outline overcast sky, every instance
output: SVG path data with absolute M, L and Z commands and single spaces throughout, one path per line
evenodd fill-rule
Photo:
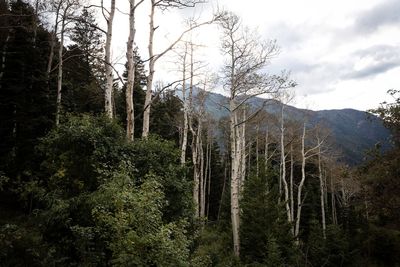
M 268 68 L 269 72 L 278 73 L 283 69 L 291 71 L 292 77 L 298 84 L 295 90 L 296 99 L 293 105 L 314 110 L 350 108 L 365 110 L 376 107 L 384 100 L 389 100 L 385 92 L 390 88 L 400 89 L 400 0 L 281 0 L 277 1 L 267 0 L 210 0 L 208 4 L 203 4 L 195 9 L 158 13 L 155 21 L 159 27 L 156 32 L 157 52 L 162 51 L 179 33 L 184 28 L 182 21 L 189 16 L 195 15 L 206 21 L 217 8 L 233 11 L 241 17 L 244 25 L 257 29 L 265 39 L 277 39 L 281 52 Z M 206 27 L 195 34 L 199 43 L 209 46 L 198 53 L 208 62 L 211 69 L 217 71 L 220 60 L 218 31 L 216 27 Z M 127 17 L 119 14 L 115 20 L 113 57 L 125 63 L 125 55 L 127 31 Z M 148 7 L 145 3 L 138 9 L 137 28 L 137 43 L 141 55 L 145 59 L 147 51 Z M 173 80 L 175 64 L 169 63 L 173 60 L 172 53 L 156 68 L 156 79 Z M 123 11 L 127 11 L 127 0 L 118 0 L 117 5 Z

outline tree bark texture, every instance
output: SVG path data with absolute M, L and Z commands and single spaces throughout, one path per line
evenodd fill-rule
M 114 80 L 113 75 L 113 71 L 111 59 L 111 44 L 113 32 L 113 23 L 115 12 L 115 0 L 111 0 L 111 6 L 108 18 L 107 19 L 107 31 L 106 35 L 105 54 L 105 67 L 106 77 L 105 100 L 105 113 L 109 118 L 113 118 L 113 100 L 112 102 L 113 86 Z

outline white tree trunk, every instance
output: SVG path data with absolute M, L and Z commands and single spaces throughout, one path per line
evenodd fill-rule
M 241 158 L 240 161 L 240 192 L 242 192 L 244 185 L 246 174 L 246 137 L 245 139 L 246 133 L 246 122 L 245 124 L 246 118 L 246 111 L 244 108 L 242 116 L 242 122 L 239 127 L 236 127 L 238 131 L 238 136 L 240 151 Z M 251 161 L 250 163 L 251 144 L 249 144 L 249 151 L 248 155 L 249 159 L 249 163 L 248 165 L 250 169 L 250 167 Z
M 126 116 L 127 114 L 126 121 L 127 125 L 126 132 L 128 140 L 134 140 L 134 111 L 133 94 L 133 90 L 135 78 L 135 73 L 134 50 L 134 46 L 133 48 L 135 37 L 135 0 L 130 0 L 129 26 L 129 35 L 127 45 L 127 72 L 128 74 L 126 86 Z
M 300 227 L 301 212 L 302 206 L 302 191 L 305 181 L 306 177 L 305 168 L 306 161 L 305 148 L 305 139 L 306 129 L 305 122 L 303 126 L 303 131 L 301 139 L 301 161 L 302 159 L 301 166 L 301 179 L 300 183 L 298 187 L 297 198 L 297 212 L 296 216 L 295 233 L 295 237 L 298 238 Z
M 195 211 L 194 214 L 195 214 L 195 218 L 199 217 L 200 207 L 199 193 L 200 189 L 200 176 L 198 162 L 199 162 L 198 158 L 198 154 L 197 137 L 196 133 L 193 129 L 191 124 L 190 128 L 192 133 L 192 146 L 191 148 L 192 152 L 193 172 L 193 199 Z
M 259 177 L 259 125 L 257 122 L 256 129 L 256 176 Z
M 58 66 L 57 89 L 56 112 L 56 125 L 58 126 L 59 124 L 61 108 L 62 92 L 63 69 L 63 54 L 64 36 L 65 26 L 66 14 L 68 9 L 66 8 L 64 11 L 64 15 L 62 19 L 60 42 L 60 45 L 58 53 L 58 57 L 59 61 Z
M 287 216 L 288 221 L 289 223 L 292 221 L 291 216 L 291 212 L 289 200 L 289 191 L 288 184 L 286 178 L 286 157 L 285 150 L 284 135 L 285 131 L 284 124 L 284 106 L 282 103 L 281 112 L 281 117 L 280 136 L 280 140 L 281 160 L 281 181 L 283 184 L 284 193 L 285 201 L 285 205 Z
M 155 69 L 154 69 L 156 57 L 155 59 L 154 54 L 153 47 L 154 37 L 154 33 L 156 29 L 154 26 L 154 21 L 155 9 L 156 5 L 155 0 L 151 0 L 151 7 L 149 27 L 149 41 L 148 45 L 149 61 L 149 73 L 147 77 L 147 87 L 144 106 L 143 119 L 142 137 L 147 138 L 149 134 L 150 120 L 150 114 L 152 98 L 152 93 L 153 81 Z
M 186 94 L 186 67 L 187 47 L 187 43 L 185 43 L 185 49 L 183 57 L 182 76 L 182 90 L 183 110 L 183 132 L 181 148 L 181 157 L 180 161 L 183 166 L 186 162 L 187 139 L 188 135 L 188 106 Z
M 321 159 L 321 150 L 319 147 L 318 152 L 318 166 L 319 174 L 320 190 L 321 218 L 322 222 L 323 238 L 326 239 L 326 228 L 325 209 L 325 199 L 324 186 L 325 188 L 324 181 L 322 172 Z
M 111 6 L 108 19 L 107 17 L 107 31 L 106 35 L 105 54 L 105 69 L 106 77 L 105 100 L 105 113 L 109 118 L 113 118 L 113 105 L 112 100 L 114 79 L 113 78 L 113 71 L 111 59 L 111 45 L 113 30 L 113 23 L 115 11 L 115 0 L 111 0 Z
M 290 156 L 291 154 L 290 161 L 290 204 L 291 218 L 291 222 L 293 222 L 294 218 L 294 197 L 293 193 L 294 177 L 294 166 L 293 151 L 293 147 L 291 143 L 290 148 Z M 294 230 L 293 227 L 292 230 Z M 291 232 L 294 233 L 294 231 Z
M 211 167 L 212 149 L 212 138 L 213 137 L 209 136 L 208 141 L 209 141 L 208 146 L 207 167 L 208 165 L 207 170 L 208 170 L 207 174 L 206 178 L 207 176 L 207 218 L 209 218 L 210 197 L 211 189 L 211 179 L 212 171 Z
M 59 1 L 59 2 L 56 9 L 56 15 L 55 22 L 53 30 L 51 34 L 50 45 L 50 49 L 48 61 L 47 65 L 46 76 L 48 87 L 50 87 L 50 75 L 52 68 L 53 59 L 54 55 L 54 51 L 56 42 L 56 38 L 57 34 L 59 21 L 60 11 L 62 3 L 62 1 Z
M 238 139 L 236 127 L 237 121 L 237 115 L 235 111 L 230 117 L 230 125 L 231 159 L 231 218 L 233 238 L 234 254 L 239 257 L 240 253 L 240 238 L 239 234 L 240 224 L 239 196 L 240 186 L 240 181 L 241 179 L 239 171 L 240 167 L 241 151 L 241 147 L 238 146 L 237 139 Z M 235 107 L 234 100 L 231 100 L 231 110 L 234 110 Z
M 198 127 L 197 140 L 198 138 L 197 144 L 199 151 L 199 157 L 200 155 L 199 162 L 199 170 L 200 176 L 199 174 L 200 192 L 200 208 L 199 206 L 200 212 L 200 217 L 204 218 L 205 216 L 205 200 L 206 184 L 205 186 L 206 180 L 204 174 L 204 155 L 202 139 L 202 129 L 201 125 L 202 123 L 200 119 L 198 121 Z
M 268 184 L 268 172 L 269 156 L 269 132 L 267 127 L 266 131 L 265 136 L 264 158 L 265 164 L 265 173 L 267 181 L 267 186 Z
M 331 190 L 331 201 L 332 219 L 332 223 L 335 225 L 337 225 L 337 220 L 336 207 L 335 194 L 335 190 L 333 180 L 332 174 L 330 178 Z
M 208 215 L 208 204 L 207 200 L 208 194 L 208 184 L 209 160 L 209 142 L 207 137 L 205 146 L 206 148 L 205 155 L 205 159 L 204 178 L 204 199 L 205 217 L 209 216 Z

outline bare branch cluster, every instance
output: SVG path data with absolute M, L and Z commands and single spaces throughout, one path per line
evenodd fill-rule
M 159 0 L 154 2 L 157 7 L 164 11 L 171 8 L 177 8 L 181 9 L 190 7 L 194 7 L 198 4 L 205 3 L 207 2 L 204 0 Z

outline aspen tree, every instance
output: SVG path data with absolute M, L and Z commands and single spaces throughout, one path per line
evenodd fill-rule
M 181 156 L 180 161 L 183 166 L 186 162 L 186 151 L 187 147 L 188 131 L 188 105 L 186 93 L 186 59 L 188 51 L 188 46 L 187 42 L 184 42 L 184 50 L 182 60 L 182 90 L 183 112 L 183 130 L 182 135 L 181 152 Z
M 335 194 L 335 189 L 332 174 L 330 177 L 330 182 L 331 198 L 331 202 L 332 222 L 335 226 L 336 225 L 338 224 L 337 219 L 336 207 Z
M 264 155 L 265 173 L 268 174 L 268 168 L 269 162 L 272 157 L 274 157 L 276 151 L 276 147 L 270 154 L 269 149 L 271 143 L 272 143 L 270 139 L 271 139 L 270 132 L 268 125 L 267 124 L 265 132 L 264 149 Z
M 283 88 L 295 86 L 293 82 L 288 81 L 287 77 L 271 76 L 262 72 L 263 68 L 269 64 L 271 58 L 277 54 L 278 50 L 275 42 L 263 42 L 256 33 L 242 27 L 240 19 L 235 15 L 231 13 L 225 13 L 225 16 L 219 21 L 223 32 L 222 43 L 222 50 L 226 57 L 226 62 L 222 70 L 222 79 L 224 83 L 224 88 L 229 91 L 229 106 L 225 107 L 229 112 L 231 172 L 231 218 L 234 254 L 239 258 L 240 252 L 240 240 L 239 236 L 240 226 L 240 207 L 239 203 L 241 182 L 244 178 L 241 170 L 244 151 L 243 146 L 244 138 L 243 134 L 244 130 L 243 125 L 248 121 L 254 118 L 264 107 L 268 100 L 265 100 L 263 106 L 243 118 L 241 114 L 249 100 L 257 96 L 275 93 Z
M 111 0 L 110 12 L 106 10 L 103 5 L 103 0 L 101 1 L 102 7 L 102 13 L 107 23 L 106 37 L 105 48 L 105 61 L 104 59 L 105 67 L 106 77 L 105 100 L 105 111 L 106 115 L 110 118 L 114 118 L 113 112 L 112 99 L 114 78 L 113 77 L 113 69 L 111 59 L 111 44 L 113 32 L 113 23 L 115 12 L 115 6 L 116 0 Z
M 293 152 L 294 154 L 293 145 L 291 142 L 290 147 L 290 179 L 289 183 L 290 205 L 290 214 L 291 222 L 293 222 L 294 218 L 294 189 L 293 191 L 294 183 L 294 157 Z M 293 231 L 293 228 L 292 229 Z
M 59 4 L 57 7 L 57 12 L 61 14 L 56 14 L 56 23 L 55 30 L 57 29 L 58 23 L 61 23 L 60 37 L 60 41 L 58 53 L 58 64 L 57 87 L 56 111 L 56 125 L 59 125 L 60 116 L 61 108 L 62 92 L 63 78 L 63 60 L 64 42 L 66 30 L 67 25 L 74 15 L 75 10 L 79 5 L 79 0 L 60 0 Z M 51 62 L 48 66 L 51 68 Z M 57 21 L 59 17 L 61 21 Z
M 321 147 L 319 147 L 318 150 L 318 174 L 320 185 L 320 194 L 321 214 L 321 218 L 323 234 L 323 238 L 326 239 L 326 228 L 325 209 L 325 197 L 324 189 L 325 185 L 324 184 L 324 180 L 322 170 L 321 153 L 322 155 Z
M 51 33 L 50 44 L 50 49 L 46 73 L 46 77 L 48 88 L 49 90 L 50 88 L 50 74 L 52 70 L 53 61 L 57 35 L 59 23 L 60 23 L 60 12 L 63 1 L 59 1 L 58 3 L 55 3 L 55 22 Z
M 285 132 L 286 130 L 284 116 L 285 105 L 289 103 L 294 97 L 286 92 L 283 92 L 281 96 L 281 103 L 280 126 L 280 164 L 281 174 L 279 182 L 280 188 L 280 193 L 279 197 L 281 198 L 281 186 L 283 186 L 285 206 L 287 215 L 288 222 L 291 223 L 293 220 L 292 213 L 292 209 L 290 205 L 290 191 L 291 191 L 289 187 L 290 185 L 287 180 L 286 173 L 286 160 L 289 153 L 286 153 Z M 292 141 L 289 142 L 292 143 Z
M 322 145 L 325 141 L 324 139 L 318 139 L 316 144 L 309 148 L 306 148 L 306 124 L 304 121 L 303 125 L 303 129 L 301 137 L 301 180 L 298 186 L 297 197 L 297 208 L 295 226 L 295 237 L 298 238 L 299 236 L 301 215 L 303 198 L 302 200 L 302 192 L 306 178 L 306 173 L 305 168 L 306 164 L 306 160 L 317 155 L 318 155 L 318 150 Z
M 135 118 L 134 114 L 133 91 L 135 77 L 134 46 L 136 29 L 135 28 L 135 14 L 136 8 L 145 0 L 142 0 L 136 3 L 135 0 L 130 0 L 129 23 L 129 35 L 127 45 L 127 74 L 128 74 L 126 86 L 126 107 L 127 119 L 126 117 L 127 127 L 126 132 L 128 140 L 134 140 L 134 118 Z
M 172 50 L 182 39 L 185 35 L 195 29 L 204 25 L 213 23 L 218 17 L 217 16 L 208 21 L 200 23 L 196 23 L 194 22 L 185 30 L 172 42 L 161 52 L 157 54 L 154 51 L 154 38 L 155 32 L 158 27 L 155 26 L 155 17 L 156 9 L 166 10 L 173 8 L 182 8 L 193 7 L 200 3 L 205 2 L 201 0 L 150 0 L 151 7 L 150 10 L 149 35 L 148 46 L 148 55 L 149 53 L 148 65 L 149 73 L 147 77 L 147 86 L 144 106 L 143 117 L 142 137 L 146 139 L 149 134 L 150 126 L 150 117 L 152 98 L 152 93 L 153 81 L 155 72 L 155 68 L 156 62 L 166 54 Z

